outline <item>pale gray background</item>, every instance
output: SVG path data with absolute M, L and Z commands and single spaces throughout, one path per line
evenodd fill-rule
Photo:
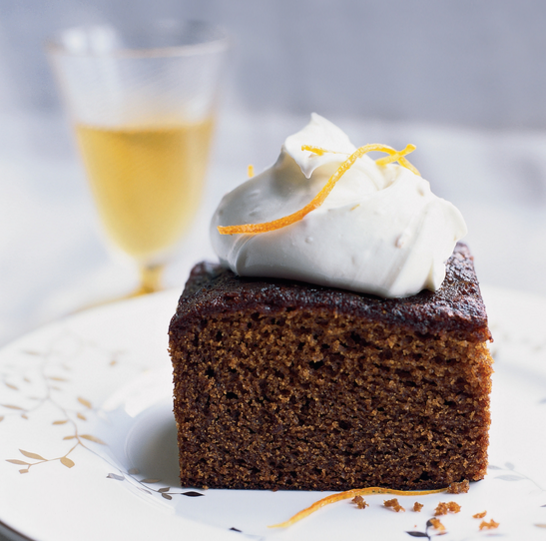
M 186 247 L 186 254 L 167 274 L 168 285 L 182 286 L 189 266 L 196 259 L 209 255 L 206 234 L 207 219 L 222 193 L 245 178 L 248 162 L 260 169 L 274 161 L 284 137 L 304 126 L 311 111 L 319 112 L 348 131 L 356 145 L 379 141 L 400 147 L 411 141 L 419 146 L 414 160 L 437 194 L 448 198 L 461 209 L 469 226 L 469 240 L 482 282 L 546 295 L 546 3 L 542 0 L 154 0 L 0 0 L 0 344 L 83 304 L 85 295 L 91 300 L 128 289 L 136 279 L 132 268 L 114 261 L 104 247 L 85 181 L 42 47 L 44 39 L 58 29 L 74 25 L 176 17 L 205 19 L 223 25 L 233 38 L 226 70 L 222 107 L 207 196 L 196 229 Z
M 306 114 L 311 107 L 329 116 L 349 114 L 380 119 L 425 121 L 495 128 L 546 128 L 546 31 L 546 3 L 542 0 L 157 0 L 0 0 L 0 108 L 4 110 L 15 107 L 49 109 L 58 107 L 55 89 L 41 50 L 42 41 L 55 30 L 74 25 L 174 17 L 207 19 L 224 25 L 232 34 L 235 45 L 230 74 L 231 99 L 243 108 L 253 111 L 278 111 Z

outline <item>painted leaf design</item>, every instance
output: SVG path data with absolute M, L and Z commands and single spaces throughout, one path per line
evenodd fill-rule
M 162 493 L 164 492 L 168 492 L 170 489 L 170 487 L 165 487 L 158 489 L 158 492 Z
M 140 481 L 143 483 L 150 484 L 157 483 L 161 481 L 160 479 L 151 478 L 147 478 Z
M 40 455 L 36 453 L 30 452 L 20 449 L 19 450 L 22 454 L 28 458 L 30 458 L 38 460 L 47 460 L 44 458 Z
M 18 387 L 10 383 L 6 382 L 4 382 L 7 387 L 13 390 L 14 390 L 18 391 L 19 389 Z
M 546 524 L 540 523 L 535 524 L 536 527 L 542 528 L 546 528 Z
M 4 416 L 0 416 L 0 422 L 4 420 Z
M 132 468 L 128 470 L 128 473 L 131 475 L 136 475 L 140 473 L 139 469 L 137 468 Z
M 82 420 L 86 421 L 87 419 L 82 413 L 78 412 L 77 415 L 78 418 Z
M 406 533 L 414 537 L 424 537 L 428 538 L 429 537 L 426 533 L 415 531 L 407 531 Z
M 166 499 L 171 500 L 172 500 L 172 496 L 170 494 L 166 493 L 161 493 L 161 496 Z
M 100 444 L 105 445 L 107 444 L 97 437 L 87 434 L 83 434 L 85 435 L 81 435 L 81 438 Z
M 20 469 L 19 472 L 21 474 L 27 473 L 29 472 L 28 468 L 26 469 Z
M 502 475 L 495 477 L 495 479 L 499 479 L 507 481 L 516 481 L 523 480 L 526 478 L 518 475 L 509 474 L 505 474 L 507 475 Z
M 26 420 L 28 420 L 29 419 L 26 413 L 22 413 L 21 415 L 21 419 L 22 418 Z
M 65 378 L 64 378 L 57 376 L 49 376 L 48 379 L 53 381 L 60 382 L 64 382 L 69 381 Z
M 69 440 L 74 439 L 77 437 L 74 435 L 68 435 L 70 436 L 66 436 L 62 439 L 65 440 Z
M 62 464 L 68 468 L 72 468 L 75 464 L 70 458 L 66 457 L 62 457 L 60 460 Z
M 195 497 L 204 496 L 204 494 L 194 491 L 189 491 L 181 493 L 182 495 L 190 497 Z
M 115 474 L 113 473 L 109 473 L 107 476 L 107 478 L 115 479 L 116 480 L 122 481 L 126 478 L 122 475 Z
M 51 424 L 55 425 L 61 425 L 67 423 L 67 422 L 66 418 L 65 420 L 61 420 L 55 421 Z
M 77 400 L 83 405 L 89 409 L 92 409 L 92 405 L 90 401 L 84 398 L 80 397 L 78 397 Z
M 9 404 L 0 404 L 2 406 L 9 409 L 18 410 L 24 410 L 24 408 L 15 405 Z
M 506 468 L 512 470 L 516 469 L 515 468 L 514 464 L 510 463 L 511 462 L 506 462 L 505 465 Z
M 488 465 L 488 469 L 495 470 L 500 470 L 503 469 L 499 467 L 494 465 Z
M 15 459 L 7 459 L 6 461 L 14 464 L 21 465 L 29 465 L 29 463 L 21 460 Z

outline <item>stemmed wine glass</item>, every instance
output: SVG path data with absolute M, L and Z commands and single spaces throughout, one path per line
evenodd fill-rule
M 141 29 L 100 26 L 74 28 L 64 31 L 47 43 L 47 50 L 74 127 L 77 141 L 101 220 L 112 244 L 137 263 L 140 271 L 140 286 L 131 296 L 149 293 L 160 289 L 162 271 L 172 257 L 195 216 L 200 203 L 214 122 L 221 68 L 228 41 L 222 30 L 203 22 L 162 21 L 148 24 Z

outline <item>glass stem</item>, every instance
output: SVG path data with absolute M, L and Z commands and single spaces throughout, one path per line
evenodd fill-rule
M 150 266 L 140 266 L 140 288 L 136 291 L 135 296 L 148 294 L 161 290 L 161 281 L 165 265 L 152 265 Z

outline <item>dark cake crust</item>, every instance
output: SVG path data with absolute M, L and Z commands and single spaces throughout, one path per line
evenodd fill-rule
M 388 299 L 355 293 L 350 291 L 282 280 L 265 280 L 258 278 L 241 278 L 219 265 L 205 262 L 196 265 L 191 273 L 171 324 L 171 331 L 182 331 L 193 313 L 205 318 L 222 310 L 235 311 L 251 309 L 263 314 L 270 314 L 280 309 L 292 308 L 330 310 L 339 314 L 350 314 L 371 321 L 402 327 L 413 332 L 428 334 L 454 333 L 468 340 L 483 341 L 492 339 L 487 323 L 487 317 L 473 263 L 473 259 L 467 246 L 459 242 L 446 265 L 446 277 L 440 289 L 436 292 L 425 290 L 416 295 L 404 298 Z
M 177 424 L 182 486 L 221 488 L 334 490 L 374 486 L 419 490 L 439 488 L 464 479 L 479 480 L 486 474 L 492 361 L 485 344 L 491 335 L 468 247 L 459 243 L 448 263 L 446 280 L 437 293 L 425 291 L 405 299 L 385 299 L 300 283 L 241 278 L 217 265 L 202 263 L 194 267 L 170 326 L 170 348 L 174 372 L 174 411 Z

